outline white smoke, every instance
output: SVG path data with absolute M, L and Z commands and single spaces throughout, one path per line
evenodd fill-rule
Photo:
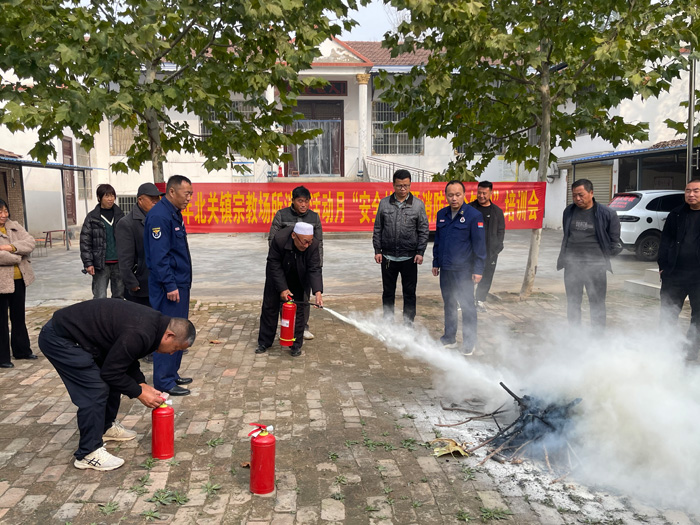
M 593 484 L 607 486 L 649 502 L 697 510 L 700 490 L 700 368 L 686 365 L 682 351 L 682 336 L 674 337 L 654 331 L 655 326 L 644 327 L 639 319 L 622 334 L 611 330 L 594 338 L 585 332 L 575 333 L 566 325 L 552 325 L 547 333 L 541 329 L 534 349 L 521 339 L 515 340 L 501 336 L 488 360 L 497 365 L 483 364 L 479 358 L 465 357 L 455 350 L 445 349 L 423 329 L 386 324 L 379 315 L 348 318 L 327 309 L 332 314 L 407 356 L 423 361 L 436 369 L 435 385 L 450 402 L 481 397 L 489 410 L 511 399 L 498 385 L 501 380 L 519 395 L 527 394 L 549 401 L 565 403 L 579 397 L 584 400 L 577 406 L 570 440 L 582 463 L 573 474 L 576 479 Z

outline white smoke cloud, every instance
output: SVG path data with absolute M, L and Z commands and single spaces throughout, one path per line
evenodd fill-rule
M 488 411 L 511 399 L 498 384 L 501 380 L 518 395 L 528 394 L 549 401 L 566 403 L 579 397 L 583 400 L 575 409 L 575 423 L 569 440 L 582 461 L 571 477 L 587 483 L 611 487 L 631 496 L 661 505 L 671 505 L 698 511 L 697 495 L 700 491 L 700 368 L 686 365 L 682 350 L 683 338 L 657 332 L 655 324 L 633 319 L 624 332 L 611 330 L 593 337 L 584 331 L 577 333 L 564 324 L 551 324 L 549 329 L 539 329 L 536 345 L 500 335 L 489 361 L 496 364 L 484 364 L 479 358 L 465 357 L 455 350 L 445 349 L 422 328 L 411 329 L 385 323 L 379 315 L 347 318 L 331 311 L 336 316 L 406 355 L 431 365 L 436 371 L 435 386 L 448 401 L 482 398 Z

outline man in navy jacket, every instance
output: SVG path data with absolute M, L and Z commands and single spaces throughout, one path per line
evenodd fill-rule
M 462 182 L 454 180 L 446 184 L 445 195 L 449 205 L 438 212 L 436 218 L 436 230 L 433 251 L 433 276 L 440 276 L 440 286 L 444 304 L 445 328 L 444 334 L 440 339 L 441 343 L 448 348 L 456 348 L 457 316 L 458 306 L 462 309 L 463 332 L 462 353 L 469 356 L 473 353 L 476 341 L 477 315 L 474 299 L 474 285 L 479 283 L 483 275 L 486 256 L 486 249 L 483 217 L 479 211 L 465 203 L 465 189 Z
M 192 280 L 192 264 L 182 212 L 188 205 L 193 193 L 191 181 L 182 175 L 173 175 L 167 182 L 165 198 L 156 203 L 147 215 L 144 228 L 144 248 L 146 261 L 149 271 L 149 299 L 152 307 L 162 313 L 173 317 L 188 318 L 190 291 Z M 180 377 L 178 373 L 182 358 L 182 352 L 177 352 L 171 355 L 154 354 L 153 364 L 153 380 L 155 388 L 173 395 L 187 395 L 191 392 L 182 386 L 192 382 L 191 378 Z

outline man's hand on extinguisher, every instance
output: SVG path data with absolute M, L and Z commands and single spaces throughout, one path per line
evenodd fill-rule
M 293 295 L 289 289 L 286 289 L 280 293 L 280 296 L 283 301 L 289 301 L 293 299 Z
M 316 302 L 315 306 L 319 308 L 323 308 L 323 304 L 322 291 L 321 293 L 320 291 L 315 293 Z
M 162 404 L 164 400 L 160 391 L 149 385 L 141 382 L 142 393 L 138 397 L 139 401 L 146 406 L 150 408 L 156 408 Z

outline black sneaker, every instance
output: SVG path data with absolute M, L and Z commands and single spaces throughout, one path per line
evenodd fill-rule
M 256 348 L 255 350 L 255 354 L 262 354 L 266 352 L 268 348 L 263 346 L 264 345 L 259 344 Z
M 304 355 L 304 353 L 301 348 L 292 348 L 290 352 L 291 357 L 299 357 L 303 355 Z

